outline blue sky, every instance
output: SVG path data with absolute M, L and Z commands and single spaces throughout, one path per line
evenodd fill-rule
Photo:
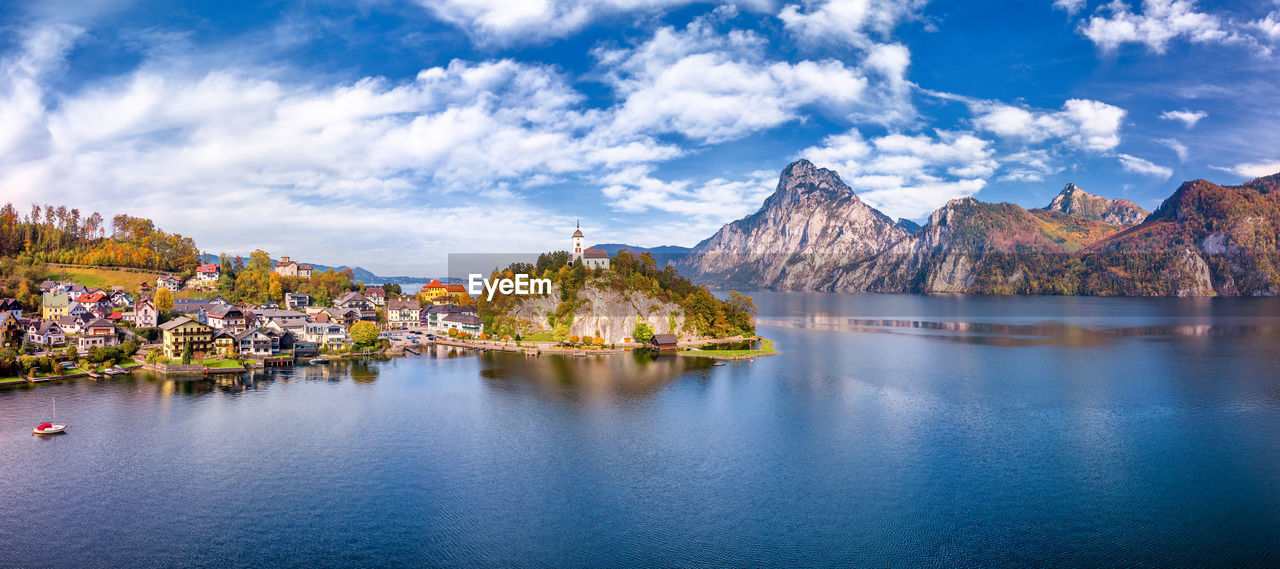
M 757 210 L 787 163 L 802 156 L 838 171 L 863 199 L 893 216 L 921 220 L 949 199 L 968 196 L 1042 207 L 1067 182 L 1152 209 L 1183 180 L 1201 177 L 1229 184 L 1280 170 L 1280 1 L 1214 3 L 1164 0 L 985 2 L 902 0 L 688 2 L 683 0 L 370 0 L 351 2 L 98 2 L 0 2 L 0 197 L 18 203 L 64 203 L 87 212 L 140 214 L 192 237 L 208 252 L 247 252 L 256 248 L 324 264 L 359 264 L 382 274 L 441 274 L 448 253 L 537 251 L 563 247 L 578 218 L 591 242 L 693 245 L 727 222 Z

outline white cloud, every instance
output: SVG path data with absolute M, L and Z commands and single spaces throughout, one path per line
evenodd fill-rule
M 612 120 L 611 131 L 619 133 L 677 133 L 702 142 L 721 142 L 802 118 L 805 111 L 813 108 L 839 118 L 870 109 L 863 103 L 869 82 L 862 72 L 836 60 L 788 62 L 770 61 L 764 55 L 766 41 L 755 33 L 735 30 L 722 35 L 705 19 L 697 19 L 682 31 L 667 27 L 658 29 L 651 39 L 632 49 L 597 49 L 592 53 L 606 70 L 606 79 L 623 100 Z M 888 54 L 877 63 L 883 65 L 901 64 Z
M 1122 153 L 1117 155 L 1122 168 L 1126 171 L 1144 175 L 1158 177 L 1162 179 L 1167 179 L 1172 176 L 1173 172 L 1171 168 L 1166 167 L 1155 164 L 1145 159 Z
M 973 124 L 978 129 L 993 133 L 1003 138 L 1032 142 L 1041 142 L 1051 139 L 1058 139 L 1075 148 L 1093 151 L 1105 151 L 1116 147 L 1120 141 L 1119 131 L 1126 112 L 1121 108 L 1094 100 L 1080 99 L 1068 99 L 1060 111 L 1046 111 L 988 101 L 980 101 L 969 104 L 974 115 Z
M 998 179 L 1004 181 L 1027 182 L 1037 182 L 1044 181 L 1045 177 L 1062 171 L 1063 167 L 1055 164 L 1054 158 L 1048 151 L 1041 149 L 1031 150 L 1026 149 L 1002 157 L 1000 161 L 1004 166 L 1004 174 Z
M 31 29 L 20 35 L 21 46 L 17 53 L 0 60 L 0 156 L 12 160 L 22 158 L 40 150 L 47 141 L 40 120 L 45 112 L 45 89 L 42 83 L 46 76 L 61 66 L 66 53 L 84 30 L 66 25 L 50 25 Z
M 415 0 L 440 19 L 464 30 L 476 40 L 504 44 L 535 42 L 549 38 L 565 37 L 581 29 L 591 22 L 606 17 L 617 17 L 632 13 L 653 14 L 694 2 L 692 0 Z
M 1189 150 L 1186 145 L 1175 139 L 1167 138 L 1159 138 L 1154 141 L 1163 144 L 1175 152 L 1180 162 L 1185 162 L 1189 156 Z
M 1194 43 L 1221 42 L 1233 38 L 1224 29 L 1218 16 L 1196 10 L 1194 2 L 1187 0 L 1144 0 L 1141 11 L 1133 11 L 1130 6 L 1121 0 L 1115 0 L 1104 7 L 1111 15 L 1094 15 L 1081 25 L 1080 31 L 1103 50 L 1114 50 L 1125 43 L 1138 43 L 1144 45 L 1153 52 L 1163 53 L 1173 39 L 1184 38 Z
M 1078 12 L 1086 6 L 1086 0 L 1054 0 L 1053 5 L 1054 8 L 1066 11 L 1069 16 Z
M 915 218 L 933 211 L 951 199 L 973 195 L 986 185 L 986 181 L 999 167 L 989 142 L 968 133 L 938 130 L 932 137 L 924 134 L 908 135 L 895 133 L 866 140 L 856 129 L 824 138 L 821 145 L 805 149 L 799 155 L 819 165 L 835 169 L 863 200 L 892 217 Z
M 1274 161 L 1266 161 L 1247 163 L 1240 163 L 1233 166 L 1223 167 L 1214 166 L 1213 168 L 1232 173 L 1245 178 L 1251 179 L 1270 175 L 1280 173 L 1280 160 Z
M 654 178 L 652 166 L 634 166 L 600 177 L 598 182 L 604 185 L 602 192 L 611 208 L 622 212 L 633 213 L 660 211 L 675 213 L 695 221 L 698 227 L 714 230 L 725 223 L 745 216 L 759 208 L 764 199 L 773 192 L 777 183 L 778 173 L 769 171 L 755 171 L 744 179 L 732 180 L 717 178 L 702 182 L 685 179 L 666 181 Z
M 1179 121 L 1183 123 L 1187 129 L 1194 127 L 1200 120 L 1207 117 L 1208 113 L 1204 111 L 1191 111 L 1184 109 L 1183 110 L 1165 111 L 1158 117 L 1164 120 Z
M 926 4 L 926 0 L 805 0 L 802 5 L 788 4 L 777 14 L 785 28 L 802 41 L 813 42 L 834 42 L 860 47 L 870 47 L 875 41 L 872 36 L 879 37 L 887 36 L 900 22 L 912 17 Z

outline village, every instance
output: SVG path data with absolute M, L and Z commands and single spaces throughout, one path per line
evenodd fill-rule
M 30 314 L 15 298 L 0 299 L 0 347 L 18 351 L 22 375 L 0 379 L 4 383 L 35 383 L 70 377 L 120 374 L 140 367 L 163 373 L 234 374 L 258 367 L 290 367 L 300 360 L 316 364 L 342 357 L 415 353 L 431 344 L 539 355 L 549 349 L 574 355 L 623 353 L 642 346 L 669 353 L 686 347 L 686 354 L 733 358 L 736 354 L 696 350 L 697 345 L 682 345 L 674 334 L 658 334 L 607 345 L 603 339 L 575 336 L 558 340 L 487 335 L 475 301 L 464 285 L 429 281 L 415 294 L 401 294 L 398 286 L 363 286 L 336 296 L 325 306 L 315 306 L 309 293 L 284 292 L 278 302 L 251 303 L 230 301 L 215 292 L 223 267 L 217 263 L 202 263 L 188 280 L 169 275 L 136 283 L 132 294 L 122 285 L 92 287 L 72 282 L 46 280 L 39 285 L 41 307 Z M 585 246 L 580 228 L 571 237 L 569 256 L 594 270 L 609 270 L 610 259 L 603 251 Z M 300 279 L 312 279 L 313 267 L 284 256 L 272 263 L 275 275 Z

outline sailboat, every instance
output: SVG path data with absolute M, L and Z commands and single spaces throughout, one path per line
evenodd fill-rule
M 70 428 L 70 425 L 60 424 L 56 423 L 56 403 L 51 397 L 51 406 L 53 410 L 51 421 L 42 423 L 32 429 L 33 434 L 42 435 L 48 435 L 64 433 L 66 429 Z

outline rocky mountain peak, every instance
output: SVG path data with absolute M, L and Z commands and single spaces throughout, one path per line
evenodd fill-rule
M 1104 198 L 1085 191 L 1072 183 L 1068 183 L 1053 199 L 1045 209 L 1094 220 L 1120 225 L 1137 225 L 1149 214 L 1129 200 Z

